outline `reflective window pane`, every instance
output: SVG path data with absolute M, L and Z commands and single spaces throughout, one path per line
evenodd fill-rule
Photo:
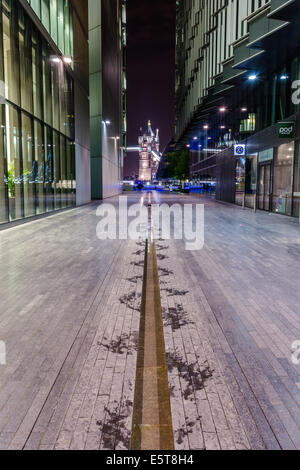
M 274 162 L 274 176 L 273 199 L 273 211 L 281 214 L 292 215 L 292 202 L 293 180 L 293 172 L 294 158 L 295 146 L 294 141 L 290 143 L 281 145 L 278 149 L 277 155 Z
M 64 63 L 50 47 L 25 12 L 19 2 L 0 1 L 2 7 L 0 29 L 0 192 L 0 224 L 71 206 L 76 203 L 75 162 L 73 139 L 74 129 L 74 102 L 73 79 L 68 73 Z M 41 2 L 29 2 L 47 25 L 48 21 L 55 34 L 58 23 L 58 12 L 56 8 L 60 7 L 62 13 L 63 43 L 67 37 L 70 48 L 70 34 L 71 22 L 64 20 L 64 14 L 71 15 L 68 1 L 49 0 Z M 67 32 L 64 25 L 69 25 Z
M 24 200 L 24 216 L 29 217 L 35 215 L 35 182 L 34 178 L 35 174 L 35 165 L 33 149 L 33 124 L 31 118 L 26 115 L 22 112 L 22 149 L 23 171 Z
M 23 205 L 23 176 L 20 146 L 20 135 L 19 114 L 16 108 L 10 105 L 6 105 L 6 117 L 7 149 L 8 183 L 9 205 L 9 213 L 11 221 L 22 218 L 24 216 Z
M 41 123 L 35 120 L 34 123 L 34 134 L 35 168 L 35 179 L 37 199 L 36 202 L 36 208 L 37 214 L 41 214 L 45 212 L 44 184 L 44 146 L 43 131 L 43 127 Z

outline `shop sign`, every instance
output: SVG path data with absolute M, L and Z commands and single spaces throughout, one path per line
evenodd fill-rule
M 279 138 L 286 139 L 294 139 L 295 137 L 295 122 L 279 122 L 278 125 Z

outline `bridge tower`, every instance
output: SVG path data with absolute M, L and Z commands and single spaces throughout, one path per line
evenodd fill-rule
M 151 126 L 151 121 L 149 121 L 147 131 L 143 135 L 139 136 L 138 141 L 140 150 L 139 151 L 139 181 L 151 182 L 156 178 L 159 162 L 159 153 L 160 149 L 159 136 L 159 130 L 157 130 L 155 135 Z

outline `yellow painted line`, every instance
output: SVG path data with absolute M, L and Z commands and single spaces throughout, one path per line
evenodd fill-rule
M 144 276 L 138 353 L 132 431 L 131 450 L 174 450 L 174 439 L 171 410 L 165 347 L 161 303 L 155 244 L 147 241 L 145 256 Z

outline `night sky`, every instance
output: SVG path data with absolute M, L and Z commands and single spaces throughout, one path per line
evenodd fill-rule
M 152 121 L 153 130 L 160 128 L 161 144 L 161 152 L 173 136 L 174 132 L 174 92 L 175 86 L 174 82 L 175 70 L 175 18 L 176 0 L 127 0 L 128 44 L 127 56 L 128 122 L 128 146 L 137 146 L 137 140 L 141 127 L 146 128 L 148 120 Z M 125 161 L 124 176 L 131 176 L 138 173 L 138 154 L 129 153 Z

